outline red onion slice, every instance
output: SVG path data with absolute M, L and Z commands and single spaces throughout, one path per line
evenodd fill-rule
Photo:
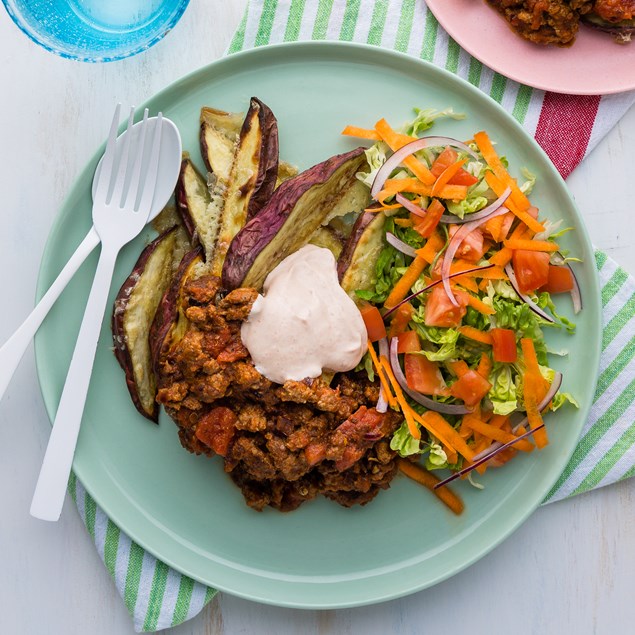
M 414 248 L 406 243 L 402 241 L 390 232 L 386 232 L 385 236 L 388 243 L 396 249 L 402 253 L 410 257 L 415 258 L 417 254 Z
M 456 479 L 463 475 L 468 473 L 489 460 L 494 456 L 505 449 L 512 446 L 518 440 L 528 436 L 545 425 L 545 423 L 523 434 L 516 439 L 504 444 L 497 442 L 494 443 L 474 457 L 471 465 L 453 474 L 436 485 L 435 489 Z M 556 371 L 552 382 L 550 388 L 545 397 L 538 406 L 539 411 L 543 411 L 556 395 L 561 386 L 563 378 L 562 373 Z M 514 434 L 521 428 L 524 428 L 528 421 L 528 417 L 524 417 L 519 423 L 514 426 L 512 430 Z
M 397 338 L 392 338 L 390 345 L 390 355 L 389 359 L 395 378 L 405 393 L 409 395 L 413 400 L 431 410 L 441 413 L 459 415 L 468 413 L 470 410 L 464 406 L 436 402 L 430 398 L 412 389 L 408 386 L 406 378 L 401 368 L 398 357 L 398 342 Z
M 477 220 L 471 221 L 461 226 L 451 239 L 443 258 L 441 269 L 441 278 L 447 295 L 454 306 L 458 307 L 459 305 L 453 293 L 449 283 L 451 265 L 455 255 L 459 247 L 463 241 L 470 233 L 488 220 L 509 212 L 506 207 L 500 207 L 487 215 Z
M 509 277 L 510 283 L 514 289 L 514 290 L 525 303 L 529 306 L 532 311 L 545 320 L 550 323 L 555 323 L 555 320 L 543 310 L 527 295 L 521 292 L 511 263 L 508 263 L 505 267 L 505 271 Z
M 380 389 L 379 398 L 376 407 L 377 412 L 382 413 L 387 412 L 388 404 L 383 386 L 380 382 Z M 384 356 L 388 359 L 388 343 L 386 338 L 381 338 L 378 342 L 380 357 Z
M 511 194 L 511 188 L 507 188 L 499 198 L 488 206 L 477 212 L 467 215 L 462 219 L 453 214 L 445 214 L 441 216 L 440 221 L 443 223 L 462 224 L 480 219 L 489 216 L 489 214 L 503 206 L 503 204 Z
M 471 155 L 474 159 L 478 160 L 478 156 L 465 144 L 455 139 L 449 137 L 432 136 L 428 137 L 423 137 L 405 145 L 390 156 L 378 171 L 373 182 L 371 189 L 371 194 L 374 199 L 378 192 L 382 189 L 384 184 L 389 177 L 393 170 L 401 164 L 405 158 L 426 147 L 433 147 L 441 145 L 447 145 L 457 147 Z
M 396 201 L 406 209 L 406 210 L 415 215 L 422 218 L 425 218 L 427 214 L 426 210 L 418 206 L 404 196 L 400 193 L 396 193 Z
M 429 284 L 421 290 L 411 294 L 389 310 L 383 315 L 384 319 L 388 317 L 402 305 L 408 302 L 414 298 L 436 286 L 443 281 L 440 279 Z M 473 268 L 451 274 L 447 277 L 450 279 L 463 275 L 480 271 L 484 271 L 492 268 L 496 265 L 492 264 Z

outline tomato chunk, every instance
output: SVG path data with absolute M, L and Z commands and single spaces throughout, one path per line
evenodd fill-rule
M 413 390 L 424 394 L 433 395 L 447 395 L 447 387 L 440 370 L 437 364 L 427 359 L 424 355 L 412 354 L 405 354 L 405 373 L 408 386 Z
M 198 440 L 209 447 L 220 456 L 226 455 L 235 432 L 236 415 L 229 408 L 220 406 L 212 409 L 201 417 L 198 423 L 195 431 L 195 435 Z
M 436 177 L 440 176 L 446 168 L 455 163 L 458 159 L 458 153 L 453 149 L 447 146 L 437 157 L 432 166 L 431 169 L 432 174 Z M 478 179 L 462 168 L 449 180 L 448 184 L 457 185 L 463 185 L 470 186 L 476 183 Z
M 409 353 L 419 351 L 421 350 L 420 342 L 418 334 L 413 329 L 399 334 L 397 337 L 398 342 L 397 353 Z
M 457 256 L 461 257 L 470 262 L 476 263 L 482 258 L 484 254 L 489 248 L 490 244 L 484 240 L 483 234 L 479 229 L 475 229 L 467 235 L 461 243 L 456 253 Z M 452 237 L 459 229 L 459 225 L 451 225 L 449 233 Z
M 360 311 L 365 324 L 368 335 L 368 338 L 372 343 L 386 337 L 386 330 L 382 316 L 378 308 L 369 304 L 362 307 Z
M 528 293 L 540 288 L 548 283 L 550 253 L 525 250 L 514 250 L 512 258 L 514 272 L 518 283 L 519 288 L 522 293 Z
M 568 267 L 549 265 L 548 279 L 547 284 L 542 287 L 541 290 L 551 293 L 559 293 L 568 292 L 572 290 L 574 286 L 573 275 Z
M 488 331 L 492 338 L 493 342 L 493 358 L 495 362 L 503 362 L 512 363 L 517 360 L 517 351 L 515 334 L 513 330 L 502 328 L 493 328 Z
M 427 299 L 425 306 L 425 324 L 428 326 L 451 327 L 459 326 L 463 317 L 466 313 L 467 299 L 467 294 L 455 290 L 454 295 L 459 305 L 458 307 L 453 305 L 443 286 L 439 284 L 438 286 L 434 287 Z
M 394 337 L 406 331 L 409 323 L 414 313 L 414 310 L 410 302 L 406 302 L 397 308 L 393 315 L 389 330 L 390 334 L 390 337 Z
M 474 370 L 469 370 L 458 379 L 450 388 L 451 395 L 463 401 L 468 406 L 474 406 L 479 403 L 484 396 L 490 391 L 491 384 Z

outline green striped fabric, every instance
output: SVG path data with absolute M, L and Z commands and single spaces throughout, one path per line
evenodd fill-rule
M 363 42 L 395 49 L 435 63 L 461 76 L 503 105 L 531 134 L 535 134 L 544 93 L 515 83 L 492 71 L 465 53 L 443 30 L 421 0 L 252 0 L 229 48 L 230 53 L 275 42 L 318 39 L 330 39 Z M 599 381 L 593 406 L 579 443 L 567 467 L 544 501 L 551 502 L 635 475 L 635 281 L 603 253 L 596 252 L 596 261 L 601 283 L 604 325 Z M 133 618 L 136 631 L 154 631 L 178 624 L 196 615 L 217 592 L 183 575 L 156 559 L 134 542 L 109 520 L 72 474 L 69 490 L 104 562 Z M 587 149 L 587 153 L 634 101 L 618 95 L 602 99 Z

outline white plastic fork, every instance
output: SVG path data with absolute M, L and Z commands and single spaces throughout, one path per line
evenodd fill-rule
M 92 221 L 102 243 L 100 256 L 64 387 L 30 509 L 31 515 L 42 520 L 57 521 L 61 513 L 85 404 L 98 342 L 117 256 L 122 247 L 140 233 L 146 224 L 151 208 L 157 181 L 161 135 L 163 127 L 161 112 L 157 117 L 150 151 L 145 151 L 149 112 L 145 110 L 138 146 L 131 150 L 130 141 L 133 135 L 128 133 L 117 166 L 116 140 L 121 104 L 115 111 L 99 178 L 93 201 Z M 133 124 L 134 109 L 131 109 L 128 121 L 128 131 Z

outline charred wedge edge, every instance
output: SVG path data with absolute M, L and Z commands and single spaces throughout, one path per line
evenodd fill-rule
M 243 122 L 244 113 L 231 113 L 207 107 L 202 107 L 200 115 L 200 135 L 199 139 L 202 158 L 208 171 L 215 175 L 219 179 L 227 181 L 232 166 L 235 149 Z
M 214 275 L 221 275 L 224 260 L 231 241 L 247 221 L 249 214 L 255 215 L 270 197 L 274 190 L 278 171 L 278 134 L 277 123 L 271 110 L 259 100 L 252 98 L 249 110 L 244 120 L 229 177 L 226 183 L 217 182 L 212 193 L 212 204 L 209 211 L 213 214 L 219 214 L 219 226 L 215 244 L 212 251 L 206 248 L 206 258 L 210 265 L 210 272 Z
M 166 231 L 149 244 L 142 252 L 131 273 L 120 288 L 115 300 L 111 323 L 115 357 L 124 371 L 128 389 L 134 405 L 142 415 L 156 423 L 158 419 L 158 406 L 155 399 L 157 389 L 148 336 L 152 320 L 171 278 L 173 257 L 176 249 L 179 235 L 177 225 Z
M 278 165 L 278 172 L 276 181 L 275 186 L 276 189 L 284 182 L 297 175 L 298 171 L 297 167 L 296 167 L 289 163 L 281 160 Z
M 215 241 L 218 228 L 219 212 L 210 206 L 211 198 L 205 178 L 196 168 L 186 153 L 181 164 L 181 169 L 175 190 L 175 198 L 177 209 L 193 244 L 199 243 L 206 249 L 212 249 Z
M 268 273 L 286 257 L 307 243 L 316 230 L 327 222 L 335 208 L 353 211 L 354 204 L 344 199 L 353 193 L 357 195 L 356 174 L 366 163 L 364 148 L 358 148 L 350 152 L 332 157 L 285 182 L 276 190 L 266 206 L 233 239 L 229 248 L 222 271 L 222 278 L 225 288 L 232 289 L 242 286 L 260 289 Z
M 148 338 L 153 370 L 157 371 L 161 357 L 165 354 L 184 336 L 189 322 L 185 316 L 181 301 L 183 286 L 190 277 L 196 277 L 199 272 L 199 268 L 203 266 L 203 251 L 200 246 L 187 252 L 183 257 L 178 268 L 169 285 L 162 295 L 153 316 Z
M 366 290 L 374 287 L 376 280 L 375 265 L 384 244 L 384 226 L 386 218 L 383 213 L 364 212 L 358 218 L 338 260 L 338 276 L 342 287 L 353 300 L 359 304 L 360 300 L 356 294 L 356 290 Z

